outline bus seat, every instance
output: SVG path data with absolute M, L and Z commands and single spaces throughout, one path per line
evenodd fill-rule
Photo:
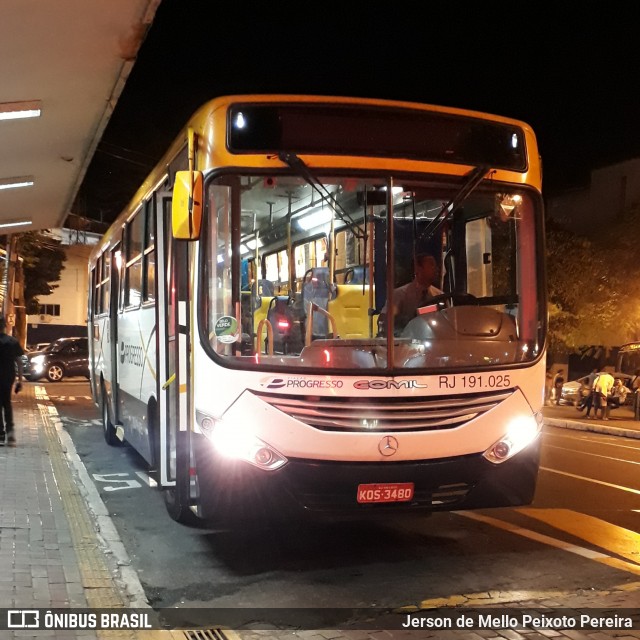
M 253 285 L 254 295 L 264 297 L 273 297 L 275 289 L 274 284 L 270 280 L 262 279 L 258 279 Z
M 274 352 L 278 353 L 287 354 L 297 350 L 298 354 L 302 347 L 299 324 L 295 322 L 295 316 L 291 305 L 291 301 L 288 296 L 274 296 L 270 301 L 267 313 L 267 318 L 272 326 L 274 347 Z
M 351 285 L 367 283 L 368 285 L 369 280 L 367 267 L 363 266 L 356 266 L 348 269 L 345 273 L 344 284 L 351 284 Z
M 302 286 L 302 297 L 304 312 L 308 313 L 309 304 L 313 302 L 320 307 L 326 310 L 333 293 L 333 289 L 332 285 L 329 281 L 329 269 L 325 267 L 317 267 L 308 270 L 305 274 Z M 312 333 L 313 337 L 327 337 L 329 329 L 328 320 L 323 314 L 315 313 L 312 319 L 306 319 L 313 322 L 313 328 Z
M 369 302 L 369 289 L 368 285 L 363 288 L 362 284 L 344 284 L 337 286 L 336 297 L 329 302 L 328 310 L 336 321 L 338 335 L 342 338 L 347 339 L 364 338 L 369 337 L 369 318 L 368 314 Z M 377 332 L 377 323 L 374 317 L 374 337 Z

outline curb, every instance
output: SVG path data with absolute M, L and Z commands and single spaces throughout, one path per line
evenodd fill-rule
M 543 420 L 544 425 L 575 430 L 598 433 L 621 437 L 640 439 L 640 430 L 629 429 L 600 424 L 598 422 L 588 423 L 571 420 L 544 417 Z
M 68 484 L 71 488 L 75 487 L 79 495 L 79 500 L 70 501 L 61 490 L 63 505 L 73 536 L 80 535 L 76 528 L 82 524 L 81 538 L 84 552 L 77 556 L 81 571 L 87 567 L 102 567 L 102 578 L 101 587 L 109 606 L 146 609 L 152 610 L 147 601 L 145 593 L 106 507 L 76 450 L 71 438 L 62 425 L 55 407 L 51 402 L 44 387 L 34 387 L 34 399 L 50 444 L 50 452 L 52 460 L 57 452 L 66 464 L 54 465 L 54 473 L 60 485 Z M 118 631 L 98 631 L 98 637 L 156 640 L 183 640 L 187 638 L 185 632 L 177 630 Z M 106 606 L 93 598 L 88 598 L 90 606 Z M 111 567 L 112 573 L 109 580 L 109 565 L 115 565 L 115 569 Z M 88 593 L 94 593 L 98 590 L 93 588 Z M 123 594 L 129 601 L 124 602 Z M 110 556 L 112 562 L 106 562 Z

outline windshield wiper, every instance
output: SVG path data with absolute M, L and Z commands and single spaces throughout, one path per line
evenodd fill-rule
M 443 224 L 449 220 L 455 212 L 482 181 L 490 171 L 490 167 L 482 165 L 475 168 L 467 174 L 467 178 L 460 189 L 456 194 L 449 202 L 445 204 L 436 216 L 424 230 L 419 239 L 421 241 L 433 237 Z
M 327 188 L 311 171 L 301 158 L 298 157 L 294 152 L 280 151 L 277 157 L 303 178 L 320 196 L 323 200 L 326 199 L 332 203 L 336 214 L 341 221 L 347 224 L 356 237 L 364 240 L 365 236 L 360 230 L 356 223 L 340 204 L 335 197 Z

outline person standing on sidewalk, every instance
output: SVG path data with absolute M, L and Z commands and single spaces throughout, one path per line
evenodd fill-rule
M 565 382 L 564 377 L 562 370 L 558 370 L 554 377 L 553 382 L 554 394 L 555 404 L 559 406 L 562 392 L 562 388 Z
M 594 413 L 596 419 L 600 410 L 602 420 L 608 420 L 607 411 L 607 399 L 613 389 L 614 383 L 614 379 L 611 374 L 604 372 L 599 374 L 594 383 Z
M 16 446 L 12 402 L 12 392 L 14 388 L 14 383 L 17 373 L 18 381 L 15 385 L 15 392 L 18 393 L 22 388 L 22 361 L 23 349 L 15 338 L 6 334 L 6 319 L 0 315 L 0 447 L 6 443 L 10 446 Z

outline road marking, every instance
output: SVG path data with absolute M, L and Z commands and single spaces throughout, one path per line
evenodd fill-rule
M 475 520 L 520 536 L 525 537 L 545 545 L 551 546 L 587 559 L 602 563 L 617 569 L 625 571 L 636 575 L 640 575 L 640 568 L 637 564 L 609 556 L 609 555 L 566 542 L 534 531 L 517 525 L 475 512 L 467 511 L 455 511 L 456 514 L 470 519 Z
M 125 489 L 140 488 L 143 486 L 136 480 L 132 480 L 128 479 L 129 473 L 110 473 L 108 474 L 92 474 L 92 476 L 97 482 L 104 483 L 116 483 L 103 487 L 104 491 L 111 492 Z M 123 477 L 125 479 L 118 479 Z
M 485 606 L 495 604 L 520 603 L 524 601 L 539 600 L 557 600 L 564 598 L 575 597 L 575 591 L 521 590 L 517 591 L 495 591 L 459 594 L 446 597 L 428 599 L 422 601 L 417 605 L 407 605 L 394 609 L 396 613 L 408 613 L 423 609 L 430 609 L 455 606 L 468 607 Z M 604 601 L 605 597 L 611 596 L 612 592 L 634 592 L 640 590 L 640 582 L 633 582 L 614 586 L 610 589 L 602 591 L 594 591 L 590 593 L 590 597 Z
M 618 436 L 608 436 L 605 434 L 599 434 L 600 437 L 593 437 L 585 435 L 588 432 L 572 432 L 576 434 L 584 434 L 582 435 L 572 435 L 568 436 L 563 433 L 545 433 L 546 438 L 547 437 L 562 439 L 575 440 L 577 439 L 581 442 L 588 442 L 600 445 L 612 446 L 617 448 L 630 449 L 636 452 L 639 452 L 639 447 L 627 444 L 624 444 L 624 440 Z M 582 450 L 573 448 L 572 451 L 580 451 Z M 555 445 L 546 445 L 550 447 Z
M 640 495 L 640 490 L 639 490 L 610 483 L 565 472 L 541 466 L 540 469 L 550 472 L 566 476 L 585 481 L 628 492 L 635 494 Z
M 102 423 L 101 419 L 88 419 L 74 418 L 62 416 L 61 415 L 60 420 L 64 425 L 86 427 L 94 427 L 96 426 L 101 427 Z
M 539 520 L 579 538 L 598 546 L 634 562 L 640 565 L 640 534 L 586 514 L 565 509 L 551 509 L 517 508 L 516 510 L 534 519 Z M 606 548 L 601 542 L 606 540 Z
M 554 448 L 577 453 L 584 455 L 597 457 L 618 462 L 622 462 L 636 465 L 640 465 L 640 461 L 633 461 L 624 459 L 617 457 L 606 456 L 599 454 L 592 453 L 576 449 L 569 448 L 556 445 L 549 445 L 549 444 L 545 446 L 548 448 Z
M 138 477 L 150 487 L 157 487 L 158 485 L 156 481 L 146 473 L 142 471 L 138 471 L 136 472 L 135 472 Z

